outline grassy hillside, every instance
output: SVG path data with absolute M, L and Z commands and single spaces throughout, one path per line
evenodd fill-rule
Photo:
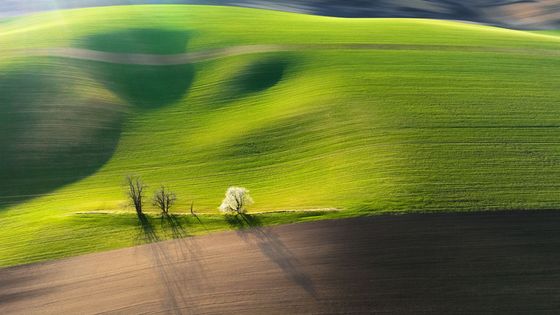
M 560 36 L 560 30 L 546 30 L 544 31 L 534 31 L 534 33 L 548 35 L 556 36 Z
M 349 20 L 235 8 L 168 6 L 129 6 L 52 12 L 0 23 L 0 28 L 0 83 L 0 243 L 0 266 L 9 265 L 131 245 L 145 240 L 123 195 L 123 176 L 139 173 L 153 189 L 163 182 L 176 191 L 179 198 L 176 211 L 186 212 L 192 200 L 204 224 L 190 217 L 181 218 L 188 235 L 237 226 L 218 215 L 217 208 L 228 185 L 249 187 L 256 202 L 253 211 L 336 208 L 343 212 L 311 212 L 273 213 L 257 217 L 266 224 L 394 211 L 525 209 L 555 209 L 560 201 L 560 74 L 560 37 L 452 22 L 404 19 L 371 19 Z M 31 56 L 32 50 L 51 47 L 71 47 L 118 53 L 177 54 L 256 44 L 274 44 L 284 48 L 276 52 L 239 54 L 190 64 L 161 66 L 126 65 L 56 57 Z M 177 236 L 156 224 L 159 238 Z

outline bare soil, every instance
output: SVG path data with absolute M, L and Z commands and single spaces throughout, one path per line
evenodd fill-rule
M 560 211 L 542 212 L 505 212 L 458 214 L 428 214 L 370 217 L 296 224 L 269 228 L 257 227 L 247 230 L 169 241 L 44 263 L 0 269 L 0 314 L 83 314 L 106 313 L 133 314 L 155 313 L 174 314 L 351 314 L 379 313 L 412 314 L 494 313 L 515 314 L 559 313 L 560 306 Z

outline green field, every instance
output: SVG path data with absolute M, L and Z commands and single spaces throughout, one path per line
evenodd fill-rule
M 8 20 L 0 25 L 0 195 L 0 267 L 144 243 L 134 212 L 127 204 L 123 190 L 123 178 L 128 174 L 140 174 L 152 189 L 164 182 L 178 193 L 176 212 L 187 212 L 192 200 L 203 224 L 188 216 L 180 216 L 188 235 L 234 228 L 216 210 L 228 186 L 237 185 L 249 188 L 256 202 L 251 211 L 260 212 L 336 208 L 340 212 L 273 212 L 257 216 L 263 225 L 394 211 L 463 211 L 509 209 L 557 209 L 560 202 L 560 37 L 456 22 L 407 19 L 340 19 L 237 8 L 185 6 L 125 6 L 50 12 Z M 182 65 L 127 65 L 29 54 L 36 49 L 70 47 L 117 53 L 175 54 L 207 51 L 212 49 L 263 44 L 278 44 L 279 50 L 265 53 L 244 53 Z M 149 207 L 160 238 L 174 237 L 169 231 L 160 229 L 154 209 Z
M 547 35 L 560 36 L 560 30 L 546 30 L 542 31 L 535 31 L 534 33 Z

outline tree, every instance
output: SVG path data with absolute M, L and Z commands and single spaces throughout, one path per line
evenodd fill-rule
M 246 207 L 254 203 L 247 189 L 242 187 L 229 187 L 226 192 L 225 197 L 222 202 L 219 208 L 221 211 L 227 214 L 242 214 L 246 213 L 247 209 Z
M 176 195 L 163 185 L 155 192 L 153 200 L 153 205 L 161 209 L 163 215 L 168 215 L 169 211 L 169 210 L 173 204 L 174 204 L 176 199 Z
M 142 210 L 143 200 L 143 192 L 146 186 L 142 180 L 139 176 L 130 175 L 126 177 L 126 183 L 128 187 L 128 194 L 129 198 L 134 206 L 138 216 L 142 216 L 143 214 Z

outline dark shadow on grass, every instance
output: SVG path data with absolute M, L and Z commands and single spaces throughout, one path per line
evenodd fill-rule
M 206 232 L 210 232 L 211 231 L 207 228 L 206 224 L 204 224 L 200 217 L 195 213 L 190 214 L 196 219 L 197 223 L 201 225 L 202 227 Z
M 200 224 L 206 229 L 205 225 L 204 224 L 198 215 L 194 213 L 192 213 L 192 215 L 198 222 Z
M 187 64 L 182 65 L 162 66 L 114 64 L 99 63 L 95 72 L 98 79 L 109 89 L 131 104 L 141 108 L 157 108 L 178 101 L 186 94 L 194 79 L 195 70 L 193 65 Z M 83 38 L 74 44 L 80 47 L 101 51 L 119 53 L 150 54 L 178 54 L 186 52 L 186 47 L 192 32 L 185 31 L 158 29 L 128 29 L 109 33 L 99 34 Z
M 139 234 L 137 238 L 141 243 L 152 243 L 160 241 L 160 239 L 156 233 L 154 227 L 150 221 L 149 217 L 148 217 L 144 214 L 137 214 L 137 215 L 139 222 Z
M 259 92 L 270 88 L 280 82 L 284 75 L 289 64 L 287 59 L 280 57 L 273 57 L 255 62 L 249 65 L 235 78 L 234 85 L 234 89 L 241 94 L 245 94 Z
M 223 94 L 218 97 L 212 104 L 212 106 L 222 106 L 232 101 L 267 90 L 280 83 L 288 71 L 289 66 L 293 63 L 293 58 L 286 55 L 275 55 L 266 57 L 252 62 L 246 65 L 243 69 L 226 80 Z
M 262 222 L 258 216 L 249 214 L 245 214 L 239 213 L 241 214 L 231 215 L 228 214 L 224 216 L 225 220 L 231 228 L 238 229 L 242 229 L 254 227 L 258 227 L 262 226 Z
M 187 237 L 188 235 L 187 231 L 184 226 L 179 217 L 173 214 L 162 214 L 161 219 L 161 224 L 163 229 L 170 229 L 171 231 L 172 238 L 177 239 Z
M 112 157 L 121 134 L 125 108 L 121 105 L 108 103 L 106 96 L 96 96 L 91 93 L 83 93 L 98 84 L 88 77 L 94 76 L 99 82 L 98 90 L 104 86 L 129 103 L 139 108 L 157 108 L 180 100 L 187 92 L 194 79 L 194 67 L 190 65 L 168 66 L 147 66 L 110 64 L 81 61 L 64 62 L 32 63 L 25 67 L 5 71 L 0 74 L 0 149 L 0 209 L 52 191 L 92 174 Z M 83 38 L 77 44 L 82 47 L 106 51 L 140 53 L 184 53 L 189 37 L 189 32 L 169 30 L 133 29 Z
M 98 97 L 83 93 L 83 86 L 100 88 L 79 69 L 71 65 L 54 63 L 30 63 L 28 66 L 6 71 L 0 74 L 0 208 L 46 193 L 91 175 L 112 157 L 119 139 L 125 114 L 124 106 L 110 102 L 102 96 Z
M 75 46 L 82 48 L 101 51 L 117 53 L 170 54 L 179 54 L 185 52 L 188 41 L 192 36 L 191 32 L 182 30 L 168 29 L 137 28 L 135 29 L 127 29 L 88 36 L 80 39 L 75 42 Z
M 169 66 L 129 65 L 119 64 L 100 64 L 95 70 L 96 76 L 106 87 L 134 106 L 145 109 L 149 109 L 158 108 L 173 103 L 182 99 L 194 81 L 194 66 L 189 64 Z

